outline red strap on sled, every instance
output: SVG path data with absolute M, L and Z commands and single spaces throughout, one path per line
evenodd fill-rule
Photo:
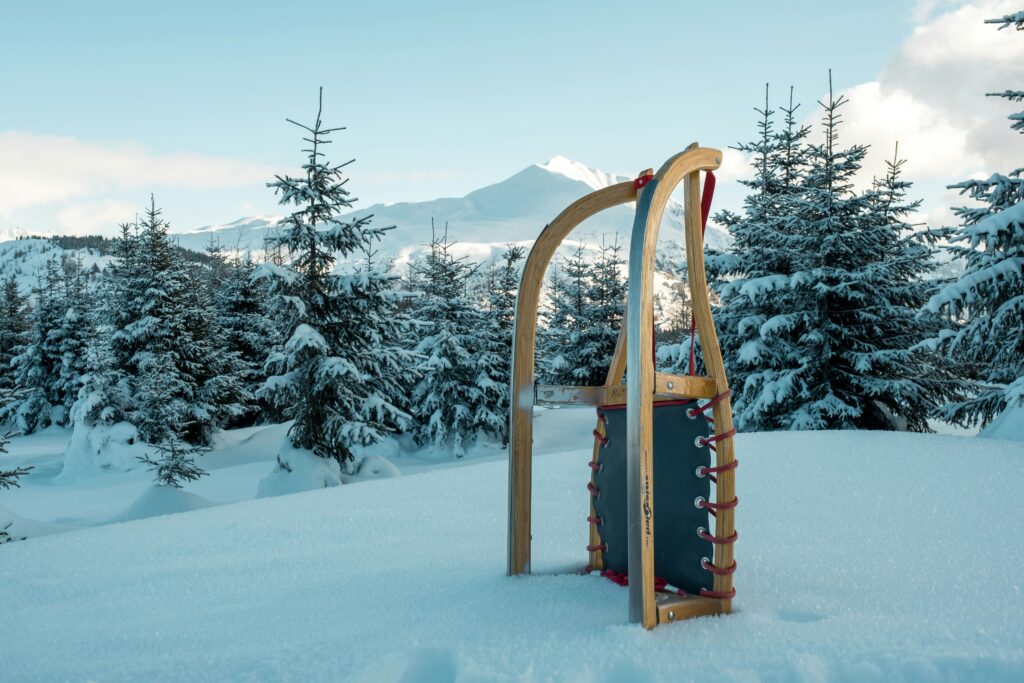
M 704 188 L 701 199 L 701 232 L 702 242 L 710 212 L 716 181 L 713 172 L 707 170 L 705 179 Z M 693 377 L 696 373 L 695 344 L 695 315 L 691 312 L 691 340 L 689 362 L 689 375 Z

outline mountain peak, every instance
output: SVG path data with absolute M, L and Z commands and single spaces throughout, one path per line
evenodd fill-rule
M 583 183 L 595 190 L 601 189 L 625 180 L 626 178 L 592 168 L 561 155 L 556 155 L 544 164 L 535 164 L 539 168 L 551 173 L 563 176 Z

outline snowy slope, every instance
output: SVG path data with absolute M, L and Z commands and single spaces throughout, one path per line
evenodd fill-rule
M 557 155 L 545 164 L 535 164 L 498 183 L 480 188 L 460 198 L 442 198 L 424 202 L 376 204 L 354 212 L 348 216 L 374 215 L 374 225 L 396 227 L 381 245 L 382 254 L 402 259 L 422 248 L 430 239 L 431 218 L 440 229 L 447 222 L 450 234 L 459 243 L 461 252 L 482 260 L 499 251 L 509 242 L 532 243 L 542 228 L 572 202 L 590 192 L 628 179 L 594 169 Z M 180 235 L 181 245 L 193 249 L 201 249 L 209 240 L 211 232 L 226 245 L 258 250 L 278 218 L 265 217 L 243 218 L 222 226 L 211 226 Z M 625 244 L 632 225 L 633 206 L 620 206 L 601 213 L 580 226 L 574 237 L 593 245 L 600 244 L 602 235 L 613 236 L 617 231 Z M 663 225 L 663 239 L 682 241 L 681 205 L 672 200 Z M 730 237 L 723 231 L 711 225 L 706 239 L 711 246 L 723 247 Z
M 82 680 L 507 681 L 631 682 L 682 681 L 1024 681 L 1024 591 L 1021 586 L 1024 446 L 1015 442 L 932 435 L 844 432 L 745 434 L 738 437 L 740 507 L 736 614 L 674 624 L 649 633 L 627 623 L 626 590 L 604 580 L 571 574 L 584 560 L 588 444 L 593 412 L 564 410 L 546 414 L 536 436 L 543 449 L 534 466 L 534 577 L 505 578 L 506 462 L 500 459 L 406 476 L 43 537 L 0 547 L 0 643 L 4 654 L 0 679 L 22 681 Z M 240 468 L 255 466 L 255 432 L 230 444 Z
M 26 238 L 0 242 L 0 278 L 5 279 L 12 273 L 16 275 L 21 290 L 24 294 L 37 284 L 37 274 L 45 270 L 46 262 L 53 257 L 60 259 L 63 255 L 73 259 L 81 255 L 86 270 L 91 269 L 94 265 L 102 269 L 110 260 L 110 256 L 102 256 L 92 249 L 63 249 L 49 240 L 36 238 Z

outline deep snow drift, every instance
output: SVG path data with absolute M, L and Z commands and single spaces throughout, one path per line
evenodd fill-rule
M 739 435 L 737 613 L 665 626 L 649 633 L 627 624 L 626 590 L 598 578 L 570 574 L 585 562 L 588 440 L 594 413 L 568 410 L 545 414 L 537 437 L 545 452 L 535 462 L 533 577 L 505 578 L 506 463 L 502 458 L 393 478 L 36 538 L 0 547 L 0 627 L 4 680 L 99 680 L 610 681 L 931 681 L 1024 679 L 1024 593 L 1020 531 L 1024 522 L 1024 445 L 1013 441 L 884 433 L 788 433 Z M 280 434 L 255 432 L 228 446 L 247 497 L 274 464 L 256 453 L 271 450 Z M 221 482 L 204 497 L 231 491 L 224 475 L 233 467 L 213 453 Z

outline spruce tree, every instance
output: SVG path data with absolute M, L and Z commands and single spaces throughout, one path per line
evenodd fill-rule
M 738 427 L 749 431 L 779 428 L 778 416 L 793 410 L 792 399 L 785 401 L 772 388 L 796 363 L 796 348 L 789 333 L 791 304 L 786 300 L 789 278 L 795 271 L 795 243 L 798 225 L 789 217 L 800 190 L 800 178 L 807 164 L 806 139 L 811 129 L 799 124 L 791 87 L 782 130 L 776 133 L 766 85 L 764 108 L 754 108 L 758 115 L 758 135 L 753 141 L 736 145 L 737 149 L 752 156 L 753 178 L 740 181 L 751 190 L 745 199 L 743 215 L 722 211 L 714 219 L 729 231 L 734 239 L 727 253 L 709 253 L 707 260 L 708 274 L 721 301 L 715 316 L 719 337 L 731 384 L 736 390 L 734 405 Z M 688 365 L 689 350 L 687 342 L 684 357 Z
M 239 378 L 245 392 L 254 397 L 264 381 L 263 367 L 271 351 L 282 343 L 280 326 L 272 318 L 268 309 L 269 295 L 265 283 L 254 279 L 257 265 L 247 252 L 244 256 L 228 259 L 220 285 L 215 293 L 222 339 L 227 351 L 237 357 Z M 279 417 L 266 400 L 246 403 L 243 413 L 229 420 L 228 426 L 245 426 L 262 418 L 271 419 Z
M 949 403 L 940 411 L 944 418 L 964 424 L 986 424 L 1008 407 L 1024 405 L 1024 245 L 1024 166 L 1005 174 L 995 173 L 985 179 L 967 180 L 950 186 L 978 203 L 954 209 L 962 224 L 939 231 L 949 242 L 948 250 L 965 265 L 965 272 L 957 282 L 946 285 L 929 300 L 927 310 L 947 316 L 945 328 L 933 340 L 934 345 L 949 355 L 967 376 L 978 380 L 980 386 L 970 398 Z M 1024 31 L 1024 11 L 986 21 L 1002 28 L 1013 26 Z M 1024 101 L 1024 90 L 1008 90 L 989 94 L 1015 102 Z M 1024 134 L 1024 111 L 1010 115 L 1012 129 Z
M 936 331 L 936 316 L 921 315 L 921 309 L 935 289 L 932 279 L 935 249 L 929 245 L 929 235 L 908 222 L 908 217 L 917 212 L 921 202 L 906 200 L 912 184 L 902 178 L 903 159 L 898 158 L 898 144 L 892 161 L 886 161 L 886 174 L 874 182 L 864 226 L 860 231 L 861 262 L 850 274 L 845 296 L 851 311 L 846 325 L 849 341 L 846 356 L 853 368 L 851 385 L 860 398 L 860 414 L 856 421 L 857 428 L 931 431 L 926 421 L 942 403 L 960 396 L 969 388 L 951 363 L 920 342 Z
M 83 377 L 82 400 L 76 403 L 72 412 L 72 419 L 76 429 L 87 428 L 99 423 L 108 424 L 127 419 L 134 407 L 134 388 L 129 365 L 139 347 L 136 339 L 123 331 L 131 322 L 141 317 L 141 300 L 134 294 L 145 285 L 141 276 L 138 230 L 137 223 L 120 225 L 120 236 L 115 242 L 112 251 L 112 260 L 101 274 L 97 287 L 96 302 L 90 317 L 94 335 L 86 349 L 86 373 Z
M 538 368 L 542 383 L 558 385 L 575 385 L 582 362 L 577 343 L 580 334 L 586 326 L 589 312 L 587 294 L 592 274 L 592 267 L 585 257 L 585 245 L 581 243 L 571 256 L 562 256 L 559 268 L 552 273 L 549 280 L 547 301 L 541 312 L 543 327 L 540 331 L 538 349 Z
M 510 406 L 511 369 L 516 302 L 521 276 L 521 270 L 518 264 L 525 256 L 525 247 L 509 244 L 502 255 L 500 265 L 496 266 L 490 281 L 488 300 L 489 326 L 489 357 L 482 359 L 481 377 L 488 394 L 480 412 L 479 427 L 500 436 L 502 445 L 508 445 L 508 417 Z
M 500 391 L 496 366 L 496 351 L 487 332 L 486 315 L 467 295 L 467 284 L 478 267 L 453 256 L 446 228 L 442 236 L 434 233 L 427 255 L 416 266 L 421 291 L 414 301 L 413 318 L 418 322 L 420 340 L 414 352 L 422 358 L 420 365 L 421 377 L 412 391 L 412 403 L 416 424 L 414 435 L 419 444 L 429 444 L 438 449 L 450 449 L 457 459 L 463 457 L 483 430 L 500 438 L 502 421 L 497 414 L 495 400 Z
M 185 430 L 178 426 L 174 426 L 163 439 L 154 445 L 155 453 L 137 457 L 139 461 L 148 466 L 149 470 L 154 472 L 154 483 L 158 486 L 163 486 L 180 489 L 185 482 L 195 481 L 209 474 L 196 463 L 196 457 L 210 450 L 206 447 L 188 444 L 183 437 Z
M 70 272 L 66 272 L 64 279 L 64 312 L 54 333 L 54 345 L 61 358 L 56 380 L 56 399 L 61 402 L 62 408 L 59 424 L 67 426 L 73 404 L 77 400 L 87 372 L 87 348 L 95 333 L 92 314 L 92 294 L 80 255 L 76 260 L 70 262 Z
M 20 291 L 15 274 L 11 273 L 3 282 L 3 297 L 0 303 L 0 390 L 9 393 L 15 388 L 14 370 L 11 364 L 13 359 L 18 353 L 17 349 L 27 343 L 30 328 L 28 299 Z
M 186 263 L 169 236 L 169 227 L 153 199 L 135 229 L 123 225 L 113 264 L 107 270 L 101 291 L 103 303 L 97 313 L 97 339 L 88 352 L 89 371 L 81 409 L 85 429 L 93 424 L 126 421 L 134 425 L 145 442 L 155 445 L 166 441 L 183 425 L 182 437 L 190 444 L 209 445 L 214 430 L 244 405 L 246 398 L 233 373 L 232 356 L 219 347 L 220 335 L 205 276 L 198 265 Z
M 349 162 L 334 166 L 326 161 L 323 149 L 335 129 L 325 128 L 322 122 L 322 89 L 319 109 L 312 127 L 290 121 L 306 132 L 307 158 L 301 177 L 279 176 L 269 185 L 279 196 L 279 204 L 299 207 L 281 222 L 279 232 L 269 239 L 268 249 L 281 252 L 281 263 L 264 263 L 256 274 L 266 281 L 279 319 L 287 325 L 286 343 L 266 361 L 270 376 L 259 393 L 294 421 L 288 432 L 292 445 L 345 465 L 353 460 L 353 447 L 371 444 L 400 429 L 410 417 L 399 406 L 406 375 L 407 353 L 396 346 L 401 334 L 401 322 L 395 318 L 394 276 L 378 271 L 334 273 L 337 258 L 347 259 L 366 252 L 388 229 L 370 227 L 370 215 L 343 221 L 338 217 L 354 205 L 342 170 Z
M 5 406 L 2 413 L 3 419 L 13 420 L 19 430 L 28 435 L 53 424 L 55 406 L 64 404 L 58 395 L 58 382 L 61 365 L 61 352 L 56 332 L 64 315 L 63 280 L 58 263 L 54 257 L 46 261 L 45 269 L 38 274 L 37 301 L 31 316 L 31 329 L 27 343 L 18 348 L 18 355 L 11 361 L 15 372 L 15 384 L 19 397 Z
M 626 283 L 623 273 L 625 262 L 621 255 L 622 247 L 616 234 L 611 242 L 603 242 L 595 262 L 591 265 L 586 282 L 584 316 L 583 323 L 570 341 L 573 347 L 574 365 L 571 384 L 582 386 L 598 386 L 604 384 L 623 321 Z
M 933 265 L 931 248 L 905 219 L 919 204 L 905 201 L 910 184 L 900 178 L 902 162 L 898 158 L 889 164 L 886 176 L 869 192 L 855 192 L 852 179 L 860 169 L 867 150 L 863 145 L 839 146 L 840 110 L 847 100 L 831 96 L 827 100 L 823 103 L 823 142 L 791 149 L 806 133 L 792 125 L 792 104 L 787 111 L 786 134 L 778 136 L 771 134 L 769 109 L 762 110 L 761 135 L 755 150 L 756 175 L 749 185 L 757 191 L 747 200 L 745 216 L 730 221 L 737 238 L 732 254 L 715 260 L 713 271 L 732 276 L 717 283 L 722 299 L 723 346 L 738 393 L 737 424 L 744 429 L 819 429 L 840 428 L 928 430 L 926 419 L 938 403 L 964 389 L 947 365 L 917 343 L 927 334 L 929 322 L 916 316 L 931 286 L 926 279 Z

